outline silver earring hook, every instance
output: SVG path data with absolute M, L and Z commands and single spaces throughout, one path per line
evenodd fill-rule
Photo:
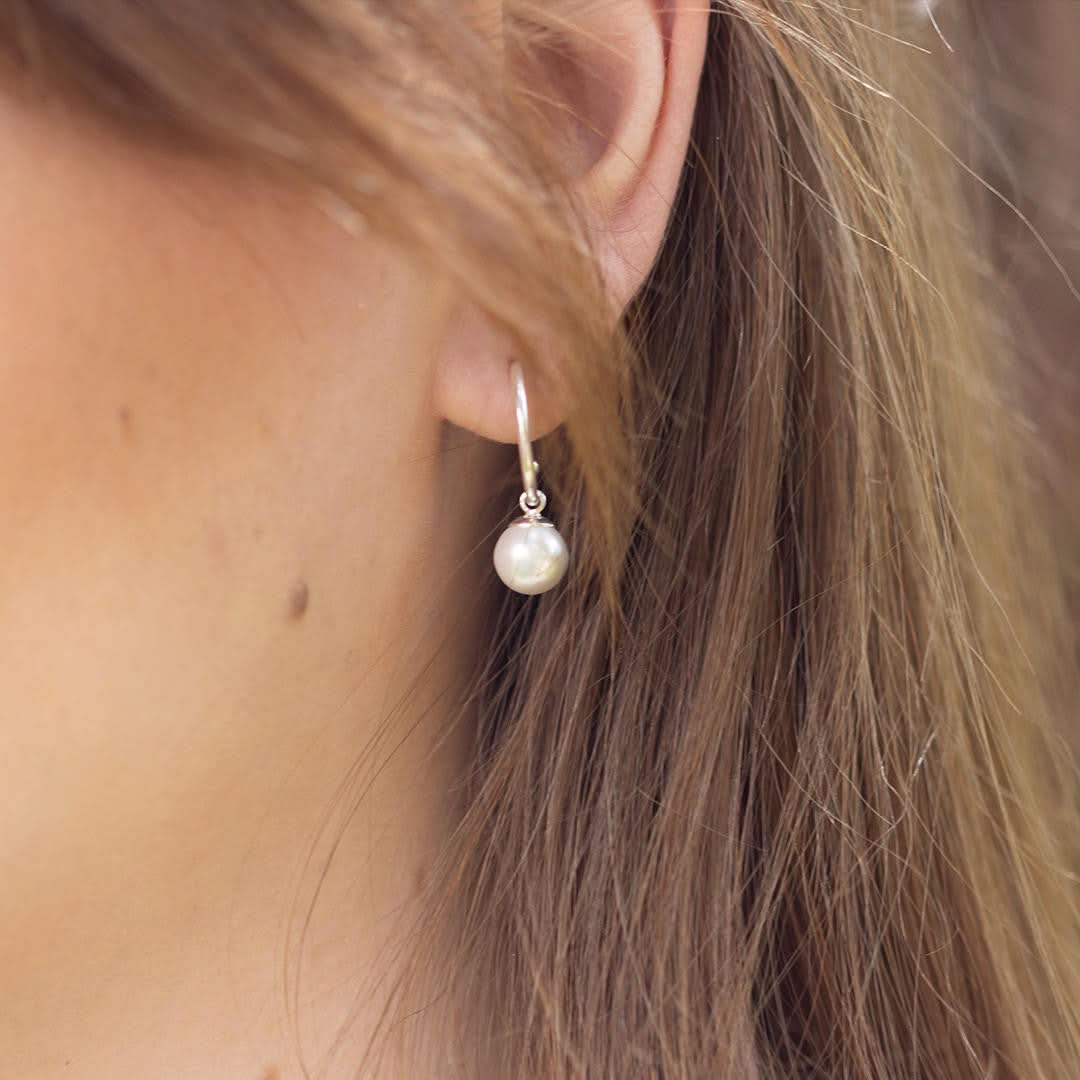
M 524 491 L 522 502 L 530 508 L 539 507 L 543 499 L 538 487 L 538 474 L 539 466 L 534 457 L 531 443 L 528 404 L 523 371 L 519 362 L 515 360 L 510 363 L 510 375 L 514 387 L 519 455 Z

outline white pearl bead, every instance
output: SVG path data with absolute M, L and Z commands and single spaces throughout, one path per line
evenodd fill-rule
M 494 549 L 494 564 L 499 577 L 508 588 L 521 594 L 532 595 L 543 593 L 555 587 L 563 578 L 568 567 L 569 555 L 565 541 L 553 524 L 542 518 L 534 520 L 522 518 L 515 521 L 503 532 Z

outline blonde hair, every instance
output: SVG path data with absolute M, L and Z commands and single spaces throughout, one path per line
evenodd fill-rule
M 716 2 L 691 151 L 660 258 L 615 335 L 569 187 L 559 173 L 537 88 L 545 55 L 565 47 L 579 3 L 506 0 L 501 53 L 484 21 L 441 0 L 380 4 L 279 0 L 272 4 L 39 0 L 0 8 L 0 45 L 19 67 L 92 104 L 141 137 L 249 163 L 341 198 L 387 234 L 427 251 L 516 338 L 535 376 L 566 379 L 579 406 L 541 450 L 577 563 L 572 581 L 539 603 L 502 602 L 467 705 L 481 716 L 463 818 L 431 888 L 430 942 L 467 1014 L 454 1017 L 462 1053 L 495 1053 L 500 1075 L 548 1077 L 1066 1077 L 1080 1060 L 1080 970 L 1074 882 L 1075 774 L 1061 724 L 1077 690 L 1058 570 L 1014 397 L 1015 365 L 989 332 L 978 294 L 989 287 L 964 207 L 974 185 L 950 146 L 937 61 L 900 40 L 933 48 L 937 38 L 893 0 L 849 6 L 750 0 Z

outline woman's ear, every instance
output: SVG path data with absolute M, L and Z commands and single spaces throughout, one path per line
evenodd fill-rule
M 707 0 L 608 0 L 585 5 L 586 13 L 565 24 L 566 40 L 545 53 L 550 59 L 539 94 L 557 99 L 551 114 L 566 126 L 559 144 L 565 146 L 564 174 L 576 184 L 609 298 L 613 320 L 619 317 L 645 280 L 661 248 L 687 155 L 708 37 L 709 7 Z M 436 375 L 436 404 L 444 420 L 496 441 L 512 442 L 517 435 L 508 372 L 510 344 L 478 309 L 463 308 L 449 330 Z M 537 438 L 563 422 L 562 404 L 531 393 L 530 409 Z
M 610 58 L 591 69 L 601 74 L 613 99 L 606 107 L 608 126 L 596 129 L 600 152 L 580 180 L 613 310 L 620 315 L 640 288 L 660 251 L 687 156 L 708 38 L 709 4 L 700 0 L 621 0 L 614 4 L 597 4 L 585 62 L 606 51 Z

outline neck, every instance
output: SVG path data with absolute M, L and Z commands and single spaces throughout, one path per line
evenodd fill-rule
M 88 602 L 128 616 L 108 637 L 80 640 L 80 600 L 60 648 L 78 655 L 78 664 L 22 634 L 11 642 L 10 713 L 33 721 L 4 742 L 2 839 L 5 884 L 0 893 L 0 1056 L 12 1076 L 144 1076 L 253 1077 L 300 1075 L 294 1039 L 317 1075 L 344 1022 L 352 1020 L 338 1066 L 348 1076 L 386 1003 L 426 870 L 454 822 L 453 787 L 467 752 L 467 724 L 454 725 L 456 704 L 477 638 L 464 590 L 478 581 L 472 572 L 450 574 L 432 536 L 420 548 L 381 548 L 381 574 L 358 574 L 365 561 L 353 555 L 351 574 L 311 575 L 281 603 L 281 618 L 251 616 L 263 590 L 185 605 L 153 595 L 93 596 Z M 39 657 L 81 674 L 74 684 L 51 682 Z M 251 551 L 235 551 L 252 576 L 258 578 L 258 560 Z M 422 537 L 426 514 L 395 524 Z M 446 611 L 464 612 L 465 625 L 448 623 Z M 460 548 L 439 524 L 446 551 Z M 459 580 L 453 596 L 435 582 Z

